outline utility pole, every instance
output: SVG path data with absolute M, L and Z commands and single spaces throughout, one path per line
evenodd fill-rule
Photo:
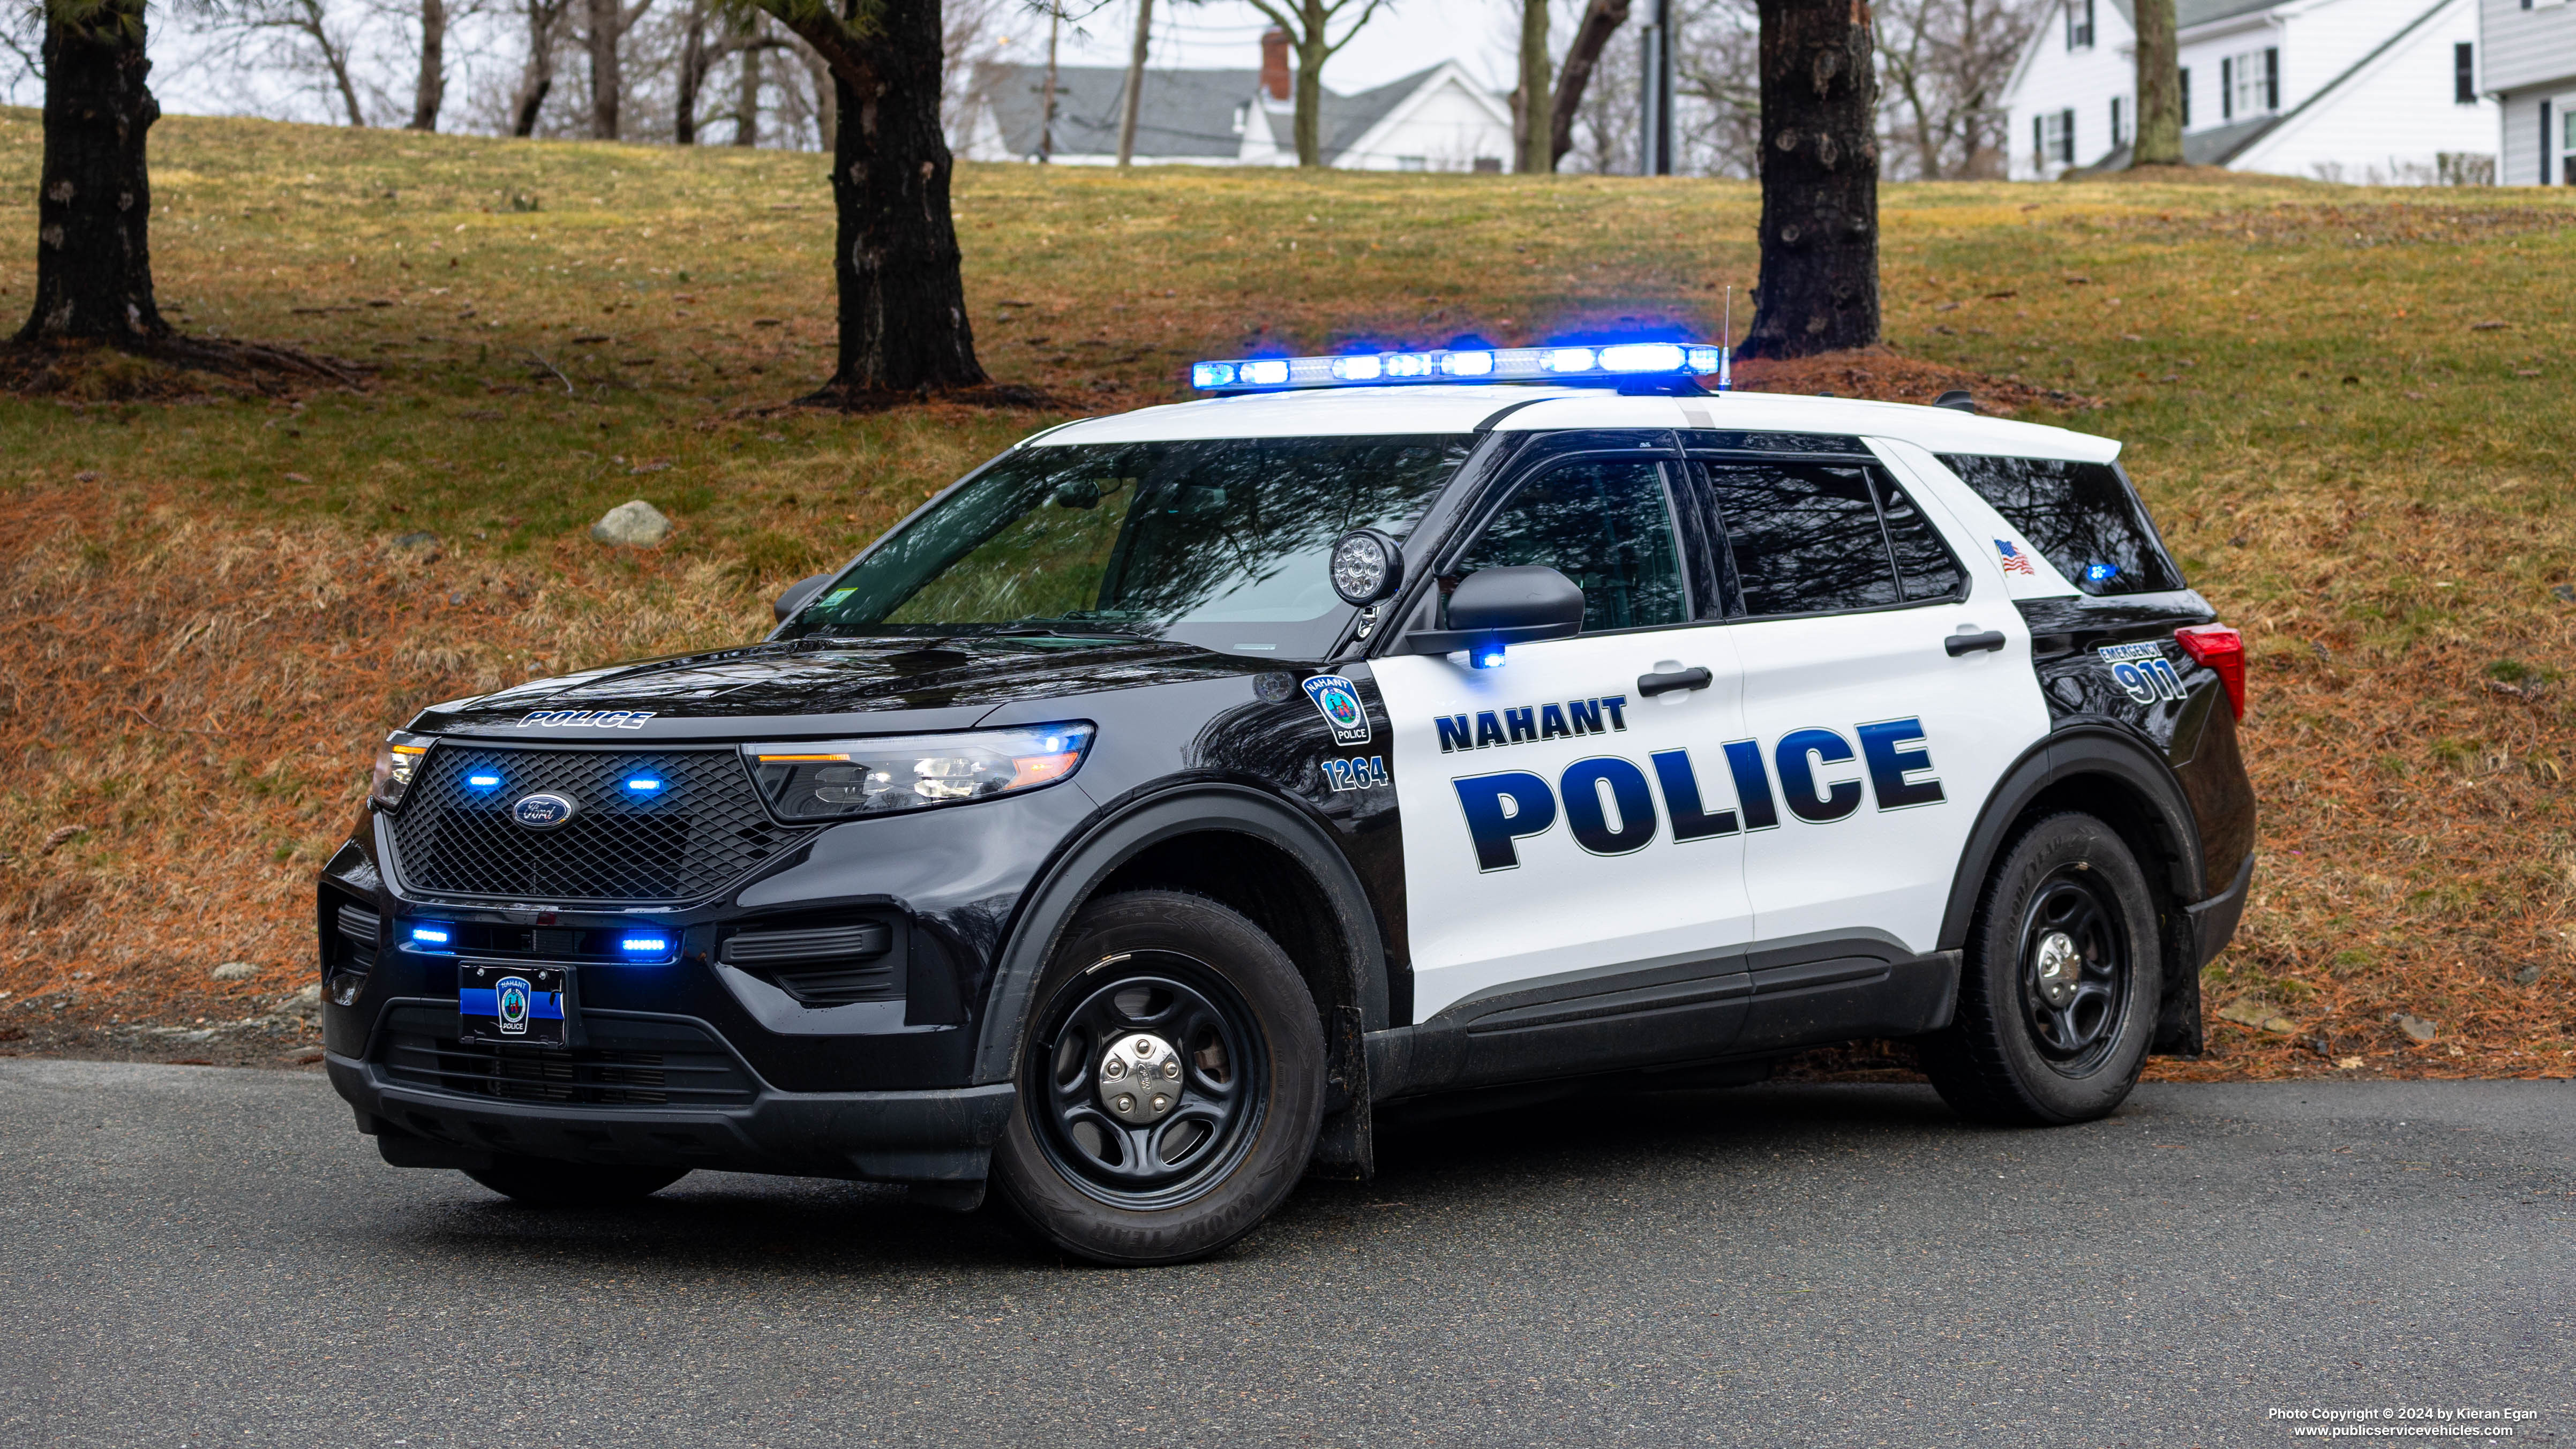
M 1672 175 L 1674 170 L 1673 98 L 1675 73 L 1671 0 L 1652 0 L 1652 13 L 1641 33 L 1641 130 L 1639 150 L 1639 174 L 1649 176 Z
M 1038 158 L 1040 164 L 1050 163 L 1052 152 L 1052 127 L 1055 116 L 1058 73 L 1058 34 L 1061 21 L 1061 14 L 1051 9 L 1046 71 L 1042 97 L 1041 131 Z

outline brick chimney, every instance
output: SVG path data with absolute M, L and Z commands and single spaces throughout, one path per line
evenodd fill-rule
M 1289 35 L 1284 28 L 1273 26 L 1261 36 L 1262 53 L 1261 86 L 1273 101 L 1284 101 L 1290 98 Z

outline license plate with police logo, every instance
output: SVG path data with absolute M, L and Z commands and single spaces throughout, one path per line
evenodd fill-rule
M 459 1040 L 469 1042 L 554 1046 L 566 1045 L 569 1011 L 570 970 L 564 967 L 462 963 L 459 967 L 460 1020 Z

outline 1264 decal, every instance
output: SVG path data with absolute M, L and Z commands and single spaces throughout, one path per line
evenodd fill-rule
M 1363 758 L 1325 758 L 1320 763 L 1322 771 L 1331 789 L 1337 792 L 1386 787 L 1391 781 L 1382 755 Z

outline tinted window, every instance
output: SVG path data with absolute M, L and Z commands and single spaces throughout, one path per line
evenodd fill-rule
M 1899 597 L 1885 534 L 1872 495 L 1870 470 L 1858 467 L 1772 464 L 1710 463 L 1707 473 L 1746 614 L 1757 616 L 1795 614 L 1892 605 Z
M 2186 587 L 2140 504 L 2116 468 L 2110 464 L 1946 454 L 1940 460 L 1970 486 L 2081 591 L 2092 596 L 2175 590 Z
M 1222 649 L 1314 659 L 1330 647 L 1349 610 L 1332 591 L 1325 559 L 1332 541 L 1347 528 L 1369 524 L 1403 538 L 1470 450 L 1467 438 L 1267 439 L 1026 448 L 1010 455 L 912 521 L 839 578 L 789 624 L 786 634 L 1136 633 Z
M 1950 597 L 1963 592 L 1964 580 L 1961 568 L 1928 519 L 1886 475 L 1875 475 L 1889 545 L 1905 599 L 1914 600 Z
M 1674 528 L 1660 468 L 1647 463 L 1584 463 L 1558 468 L 1519 486 L 1454 571 L 1455 578 L 1487 567 L 1545 565 L 1559 570 L 1584 590 L 1586 632 L 1682 622 L 1687 615 Z

